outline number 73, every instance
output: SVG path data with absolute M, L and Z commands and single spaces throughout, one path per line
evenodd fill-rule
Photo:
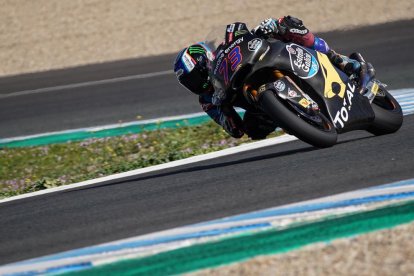
M 236 71 L 235 70 L 242 60 L 242 55 L 240 51 L 240 46 L 238 46 L 233 49 L 223 61 L 220 66 L 219 71 L 219 73 L 223 75 L 224 77 L 225 84 L 227 85 L 229 81 L 228 66 L 228 59 L 230 62 L 232 71 Z

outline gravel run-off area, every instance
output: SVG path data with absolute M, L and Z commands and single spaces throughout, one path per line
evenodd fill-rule
M 124 59 L 178 52 L 182 48 L 194 42 L 203 40 L 212 27 L 223 25 L 236 21 L 246 22 L 252 29 L 262 20 L 269 17 L 280 17 L 288 14 L 301 18 L 309 29 L 314 32 L 321 32 L 331 30 L 338 30 L 404 19 L 414 18 L 414 7 L 413 0 L 390 1 L 386 0 L 354 0 L 342 1 L 320 0 L 276 1 L 272 0 L 238 1 L 229 0 L 211 1 L 187 0 L 174 1 L 156 0 L 125 0 L 121 1 L 99 0 L 72 0 L 68 1 L 54 0 L 2 0 L 0 12 L 0 76 L 11 75 Z

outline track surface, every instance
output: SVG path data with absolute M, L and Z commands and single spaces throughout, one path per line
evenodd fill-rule
M 332 148 L 319 150 L 299 141 L 216 159 L 195 164 L 134 177 L 124 181 L 114 181 L 80 189 L 52 194 L 0 204 L 0 215 L 2 222 L 0 229 L 0 264 L 16 261 L 151 232 L 260 209 L 276 206 L 414 177 L 414 164 L 412 160 L 414 149 L 414 116 L 407 116 L 400 131 L 391 135 L 374 137 L 365 132 L 355 132 L 340 136 L 340 143 Z M 392 76 L 389 82 L 394 81 L 404 87 L 413 86 L 412 79 L 399 80 L 398 72 L 404 75 L 405 71 L 382 72 L 384 82 L 388 73 Z M 392 68 L 398 70 L 397 62 L 404 64 L 413 57 L 402 55 Z M 408 45 L 409 39 L 400 34 L 396 44 Z M 373 45 L 365 49 L 375 51 L 380 47 Z M 412 71 L 414 65 L 406 63 Z M 403 49 L 397 53 L 409 53 Z
M 98 65 L 87 66 L 79 68 L 5 78 L 0 78 L 0 138 L 5 138 L 54 131 L 116 123 L 120 121 L 135 121 L 138 114 L 146 119 L 197 112 L 201 111 L 195 96 L 179 86 L 173 74 L 155 77 L 82 87 L 57 90 L 38 94 L 2 98 L 2 96 L 15 92 L 119 77 L 170 70 L 174 60 L 174 55 L 167 55 L 158 57 L 122 61 Z M 366 58 L 374 64 L 377 70 L 379 79 L 390 84 L 390 89 L 414 87 L 414 55 L 411 54 L 414 37 L 414 20 L 365 28 L 341 33 L 335 32 L 321 34 L 336 51 L 348 54 L 355 50 L 363 53 Z

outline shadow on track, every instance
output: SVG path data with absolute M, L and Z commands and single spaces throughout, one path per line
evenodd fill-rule
M 371 134 L 365 131 L 361 131 L 361 132 L 365 132 L 363 135 L 362 133 L 360 134 L 365 136 L 361 136 L 348 139 L 346 138 L 340 141 L 337 141 L 337 142 L 334 146 L 346 144 L 357 141 L 361 141 L 374 138 L 378 136 L 376 136 Z M 350 134 L 355 134 L 355 132 L 354 132 Z
M 66 191 L 62 191 L 62 193 L 69 193 L 78 191 L 95 189 L 97 188 L 123 184 L 127 183 L 152 179 L 185 173 L 201 171 L 217 168 L 259 161 L 270 159 L 302 153 L 311 152 L 311 151 L 320 150 L 320 149 L 309 145 L 309 147 L 291 150 L 275 153 L 256 156 L 232 161 L 224 162 L 217 163 L 209 165 L 193 166 L 189 168 L 185 168 L 176 170 L 175 168 L 163 169 L 164 170 L 171 170 L 164 173 L 150 172 L 144 174 L 152 174 L 145 176 L 136 176 L 126 177 L 122 179 L 116 181 L 112 180 L 106 181 L 92 186 L 84 187 L 77 188 Z M 353 142 L 358 141 L 375 138 L 377 136 L 369 135 L 370 136 L 359 137 L 348 139 L 342 141 L 338 141 L 336 145 L 341 145 Z M 190 165 L 183 165 L 179 167 L 188 166 L 192 166 Z

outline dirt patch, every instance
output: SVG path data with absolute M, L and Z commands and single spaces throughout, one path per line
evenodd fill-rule
M 328 243 L 321 243 L 304 247 L 303 249 L 290 252 L 286 254 L 257 257 L 242 263 L 235 264 L 214 269 L 204 270 L 190 274 L 194 276 L 215 275 L 290 275 L 300 276 L 317 275 L 357 275 L 361 276 L 370 275 L 388 275 L 392 276 L 401 275 L 414 275 L 414 223 L 412 223 L 385 230 L 379 231 L 359 236 L 349 239 L 341 239 Z
M 332 1 L 328 0 L 284 1 L 277 2 L 272 0 L 240 1 L 227 0 L 215 1 L 184 0 L 178 1 L 150 0 L 126 0 L 120 1 L 98 0 L 73 0 L 69 1 L 53 0 L 3 0 L 0 12 L 0 75 L 7 75 L 46 70 L 123 59 L 176 52 L 190 43 L 202 40 L 212 25 L 229 23 L 237 20 L 247 22 L 252 28 L 263 19 L 269 17 L 277 17 L 290 14 L 301 18 L 312 31 L 323 31 L 354 27 L 404 19 L 414 18 L 414 6 L 411 0 L 392 1 L 380 0 L 366 0 Z

